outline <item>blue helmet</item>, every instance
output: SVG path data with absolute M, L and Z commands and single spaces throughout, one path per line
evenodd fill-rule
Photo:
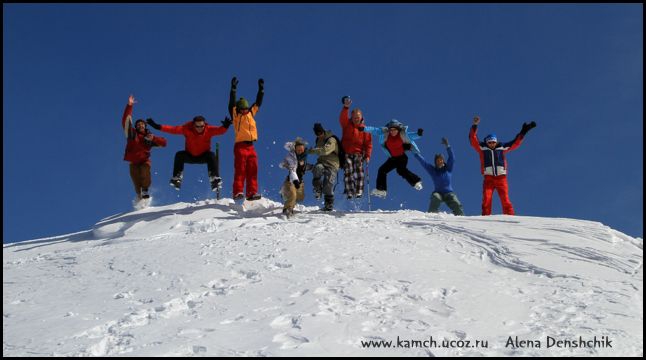
M 489 141 L 496 141 L 497 143 L 497 137 L 495 133 L 490 133 L 492 134 L 488 134 L 484 139 L 484 141 L 485 143 Z

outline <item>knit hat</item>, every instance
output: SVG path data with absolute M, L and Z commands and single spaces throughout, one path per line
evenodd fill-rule
M 495 134 L 493 133 L 492 133 L 488 135 L 484 138 L 484 141 L 485 143 L 491 141 L 496 141 L 497 143 L 497 138 Z
M 241 97 L 236 104 L 236 107 L 239 109 L 249 109 L 249 104 L 247 100 L 245 98 Z
M 301 145 L 306 146 L 307 144 L 307 142 L 302 138 L 301 137 L 297 137 L 294 142 L 294 145 L 295 147 Z
M 392 128 L 396 128 L 400 131 L 403 126 L 403 124 L 396 119 L 393 119 L 387 123 L 386 126 L 388 129 Z
M 313 129 L 315 134 L 324 133 L 325 131 L 325 130 L 321 124 L 322 123 L 315 123 Z

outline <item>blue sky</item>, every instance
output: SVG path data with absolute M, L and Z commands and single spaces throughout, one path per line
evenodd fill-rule
M 278 189 L 287 173 L 276 166 L 284 156 L 283 143 L 301 135 L 313 141 L 312 123 L 319 122 L 339 135 L 340 96 L 349 95 L 363 111 L 368 125 L 381 126 L 393 117 L 426 133 L 417 143 L 427 159 L 444 150 L 439 140 L 446 135 L 455 151 L 454 188 L 468 215 L 480 215 L 482 181 L 477 153 L 469 146 L 467 136 L 473 115 L 481 116 L 479 136 L 494 131 L 502 141 L 512 140 L 525 120 L 538 122 L 519 149 L 508 154 L 510 196 L 518 215 L 573 218 L 598 221 L 630 235 L 643 237 L 643 5 L 573 4 L 506 5 L 496 4 L 362 4 L 190 4 L 3 4 L 3 243 L 12 242 L 85 230 L 104 217 L 131 210 L 133 192 L 124 155 L 125 143 L 119 121 L 130 92 L 137 97 L 134 118 L 152 117 L 161 124 L 178 125 L 201 113 L 213 125 L 226 116 L 230 77 L 239 77 L 238 95 L 255 99 L 258 78 L 265 78 L 265 97 L 258 117 L 259 185 L 264 195 L 278 201 Z M 175 151 L 183 149 L 184 137 L 164 133 L 169 146 L 152 150 L 154 200 L 157 205 L 211 198 L 204 165 L 187 165 L 181 193 L 168 186 Z M 373 209 L 427 209 L 433 182 L 412 155 L 408 167 L 422 177 L 425 187 L 420 194 L 394 172 L 388 176 L 389 198 L 372 200 Z M 224 195 L 230 196 L 233 167 L 233 131 L 213 140 L 220 142 Z M 372 188 L 385 155 L 375 146 L 370 171 Z M 305 205 L 314 205 L 308 173 Z M 341 199 L 342 184 L 336 188 L 340 210 L 352 206 Z M 494 214 L 501 213 L 499 198 L 494 194 Z

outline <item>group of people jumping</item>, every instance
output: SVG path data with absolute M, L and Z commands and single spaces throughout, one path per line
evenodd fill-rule
M 441 153 L 435 154 L 433 164 L 426 161 L 415 142 L 424 134 L 422 128 L 410 132 L 406 126 L 394 118 L 381 127 L 367 126 L 360 108 L 349 109 L 353 102 L 349 96 L 343 96 L 339 121 L 342 131 L 341 140 L 320 123 L 315 123 L 313 128 L 317 141 L 310 149 L 307 142 L 300 137 L 284 145 L 288 156 L 278 165 L 289 172 L 279 191 L 284 201 L 283 214 L 292 217 L 296 203 L 303 201 L 305 196 L 303 181 L 305 173 L 309 171 L 313 174 L 312 186 L 315 199 L 324 198 L 323 211 L 334 210 L 334 190 L 339 169 L 344 168 L 344 194 L 349 199 L 362 198 L 366 177 L 365 173 L 372 154 L 372 135 L 377 136 L 379 144 L 388 158 L 378 169 L 376 188 L 369 194 L 382 198 L 387 196 L 387 174 L 394 170 L 418 191 L 423 189 L 421 178 L 407 168 L 410 151 L 432 178 L 434 185 L 428 212 L 438 212 L 441 204 L 446 203 L 454 215 L 464 215 L 463 207 L 452 187 L 451 179 L 455 157 L 447 139 L 442 137 L 442 143 L 446 148 L 448 160 Z M 122 119 L 122 125 L 127 142 L 124 160 L 130 162 L 130 174 L 136 194 L 136 203 L 150 198 L 149 190 L 151 183 L 150 166 L 150 149 L 155 146 L 166 147 L 166 139 L 152 134 L 146 125 L 162 132 L 184 135 L 186 148 L 176 153 L 170 185 L 180 191 L 185 163 L 207 165 L 211 190 L 219 191 L 222 186 L 217 156 L 211 149 L 211 138 L 225 133 L 233 123 L 235 133 L 234 158 L 233 199 L 253 201 L 262 198 L 257 189 L 258 159 L 254 144 L 258 139 L 255 117 L 261 107 L 264 94 L 264 80 L 259 78 L 256 99 L 251 106 L 246 98 L 236 96 L 238 79 L 232 77 L 228 108 L 229 116 L 220 122 L 221 126 L 209 125 L 201 114 L 180 126 L 160 125 L 150 118 L 132 121 L 133 104 L 137 101 L 130 95 Z M 482 215 L 491 215 L 493 191 L 498 191 L 504 214 L 513 215 L 514 210 L 508 194 L 506 153 L 519 147 L 528 131 L 536 126 L 535 122 L 524 123 L 521 130 L 511 142 L 499 142 L 495 134 L 488 134 L 481 143 L 477 137 L 477 128 L 481 118 L 475 115 L 469 134 L 469 143 L 479 155 L 483 181 Z M 315 163 L 308 163 L 307 155 L 318 155 Z

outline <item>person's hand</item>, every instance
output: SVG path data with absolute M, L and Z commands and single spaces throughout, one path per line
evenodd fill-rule
M 231 81 L 231 88 L 232 90 L 236 90 L 238 83 L 238 81 L 237 77 L 233 77 Z
M 536 127 L 536 123 L 533 121 L 529 123 L 523 123 L 522 130 L 521 128 L 521 133 L 524 135 L 530 130 L 535 127 Z
M 228 129 L 231 124 L 232 124 L 232 120 L 227 116 L 224 120 L 221 121 L 223 127 Z
M 424 129 L 420 128 L 417 130 L 417 135 L 420 136 L 422 136 L 423 132 L 423 130 Z
M 292 182 L 296 189 L 299 189 L 301 184 L 299 180 L 297 178 L 296 180 L 292 180 L 294 181 Z
M 352 101 L 349 96 L 343 96 L 341 100 L 344 107 L 349 108 L 352 102 Z
M 358 131 L 363 132 L 365 131 L 365 126 L 361 126 L 357 127 Z
M 258 78 L 258 85 L 260 90 L 263 90 L 264 88 L 264 79 L 260 78 L 259 80 Z
M 480 117 L 476 115 L 473 119 L 473 125 L 478 125 L 480 121 Z
M 133 95 L 131 94 L 130 93 L 128 100 L 128 105 L 131 106 L 135 103 L 136 103 L 136 101 Z
M 441 141 L 441 143 L 447 147 L 449 146 L 449 143 L 447 138 L 443 137 Z
M 149 125 L 157 130 L 159 130 L 161 129 L 161 125 L 157 124 L 152 118 L 148 118 L 146 121 Z

